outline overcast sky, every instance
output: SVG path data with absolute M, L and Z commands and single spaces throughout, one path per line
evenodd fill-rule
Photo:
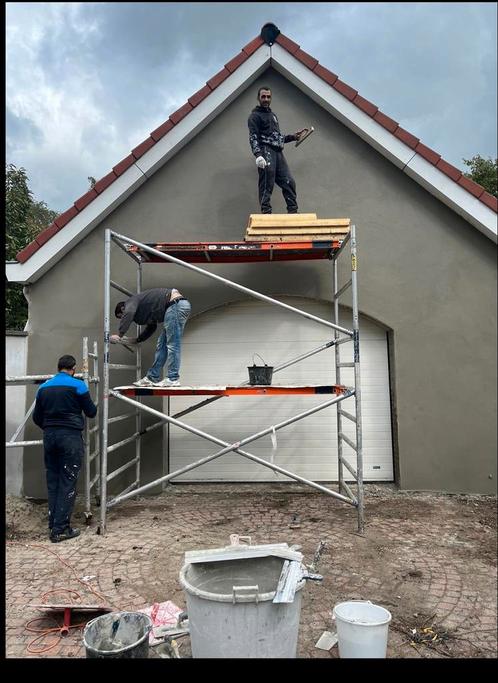
M 174 3 L 91 3 L 15 3 L 6 3 L 6 135 L 7 162 L 26 169 L 35 199 L 45 201 L 52 210 L 64 211 L 89 188 L 88 175 L 100 179 L 255 37 L 265 22 L 273 22 L 286 35 L 379 108 L 461 170 L 468 170 L 461 160 L 478 154 L 495 159 L 497 152 L 497 7 L 495 2 L 427 3 L 272 3 Z

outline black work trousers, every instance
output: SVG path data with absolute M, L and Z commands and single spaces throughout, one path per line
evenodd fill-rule
M 84 448 L 81 430 L 58 428 L 46 428 L 43 435 L 44 451 L 48 497 L 49 519 L 49 528 L 52 535 L 63 533 L 70 525 L 70 519 L 73 511 L 76 495 L 76 487 L 79 473 L 83 462 Z
M 275 182 L 282 189 L 282 193 L 286 203 L 288 213 L 297 213 L 298 209 L 297 201 L 296 186 L 294 179 L 291 174 L 282 151 L 268 147 L 264 147 L 263 156 L 268 164 L 264 169 L 258 168 L 259 180 L 258 178 L 259 200 L 262 213 L 272 213 L 272 209 L 270 201 Z

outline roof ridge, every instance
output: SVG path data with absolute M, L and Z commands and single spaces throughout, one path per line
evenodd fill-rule
M 110 172 L 95 183 L 93 187 L 76 200 L 72 206 L 61 214 L 30 243 L 16 255 L 17 262 L 24 263 L 43 245 L 65 226 L 115 181 L 119 177 L 168 133 L 235 71 L 255 52 L 264 44 L 265 40 L 259 35 L 250 42 L 200 89 L 189 98 L 186 103 L 174 112 L 129 154 L 114 166 Z M 467 177 L 458 169 L 443 159 L 441 155 L 422 143 L 420 139 L 408 132 L 371 102 L 364 98 L 353 88 L 307 53 L 296 43 L 283 34 L 279 32 L 274 41 L 308 68 L 315 74 L 401 141 L 434 166 L 457 184 L 498 214 L 498 200 L 480 185 Z

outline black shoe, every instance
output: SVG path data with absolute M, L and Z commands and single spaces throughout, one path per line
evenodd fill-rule
M 56 534 L 50 534 L 50 542 L 56 543 L 71 539 L 76 537 L 80 535 L 80 529 L 73 529 L 68 526 L 62 533 Z

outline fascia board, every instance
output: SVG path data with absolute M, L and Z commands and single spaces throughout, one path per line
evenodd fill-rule
M 272 45 L 272 66 L 316 102 L 358 135 L 380 153 L 387 158 L 423 187 L 496 243 L 497 239 L 497 214 L 406 145 L 396 138 L 392 134 L 331 87 L 285 50 L 278 45 Z
M 449 178 L 417 153 L 404 169 L 404 172 L 449 207 L 497 244 L 497 214 L 480 201 Z
M 6 273 L 8 281 L 26 284 L 34 282 L 59 260 L 134 191 L 140 185 L 175 154 L 226 107 L 253 81 L 270 65 L 270 47 L 264 44 L 241 65 L 219 86 L 181 121 L 162 139 L 83 210 L 23 264 L 15 262 L 6 264 Z
M 222 83 L 200 103 L 181 121 L 135 163 L 141 171 L 149 177 L 154 173 L 215 118 L 221 112 L 252 82 L 270 65 L 270 49 L 268 45 L 263 45 L 241 65 Z
M 97 197 L 65 226 L 41 247 L 24 263 L 6 263 L 6 269 L 7 281 L 25 284 L 34 283 L 40 277 L 87 235 L 108 215 L 142 184 L 147 178 L 134 164 L 114 181 L 102 194 Z
M 360 137 L 401 169 L 407 164 L 414 154 L 413 150 L 396 138 L 367 114 L 334 89 L 299 61 L 277 44 L 272 46 L 272 66 L 312 99 Z

